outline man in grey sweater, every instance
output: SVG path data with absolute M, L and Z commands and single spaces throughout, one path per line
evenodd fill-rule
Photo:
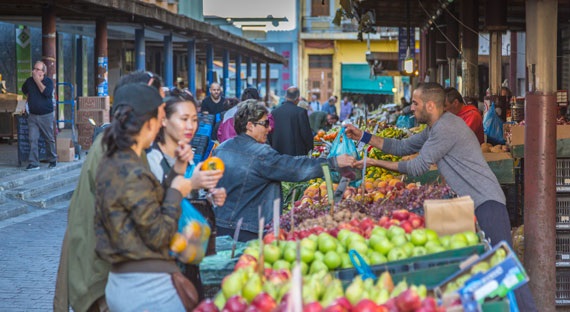
M 438 169 L 448 185 L 460 196 L 469 195 L 473 200 L 476 208 L 475 213 L 480 226 L 493 245 L 505 239 L 512 247 L 511 229 L 510 222 L 505 203 L 505 196 L 496 177 L 489 167 L 483 156 L 476 136 L 461 118 L 451 113 L 444 112 L 445 91 L 438 83 L 422 83 L 414 90 L 412 100 L 412 107 L 416 120 L 420 123 L 426 123 L 428 127 L 424 131 L 409 138 L 402 140 L 383 138 L 362 131 L 351 125 L 346 125 L 346 134 L 351 138 L 378 148 L 387 153 L 399 156 L 408 155 L 419 152 L 419 156 L 411 160 L 396 162 L 370 159 L 366 161 L 368 166 L 377 166 L 414 176 L 418 176 L 428 171 L 432 164 L 437 164 Z M 517 300 L 522 311 L 537 311 L 529 288 L 525 285 L 517 294 Z M 362 168 L 362 161 L 358 161 L 354 166 Z

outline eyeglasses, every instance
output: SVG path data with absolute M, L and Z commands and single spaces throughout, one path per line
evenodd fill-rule
M 260 125 L 266 128 L 268 128 L 270 126 L 270 122 L 267 118 L 266 120 L 258 122 L 251 122 L 255 125 Z
M 39 71 L 43 71 L 43 68 L 33 68 L 33 70 Z

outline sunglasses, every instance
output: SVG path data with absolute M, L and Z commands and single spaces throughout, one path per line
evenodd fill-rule
M 266 128 L 268 128 L 270 125 L 270 123 L 268 119 L 266 120 L 265 120 L 261 122 L 251 122 L 255 125 L 260 125 Z

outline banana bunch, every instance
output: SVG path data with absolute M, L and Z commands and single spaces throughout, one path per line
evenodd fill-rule
M 309 185 L 316 184 L 320 185 L 323 181 L 324 183 L 324 179 L 320 178 L 314 178 L 316 179 L 312 179 L 308 181 Z
M 411 128 L 409 130 L 412 134 L 416 134 L 421 132 L 428 126 L 425 124 L 420 124 L 419 126 Z
M 366 172 L 366 177 L 376 179 L 380 179 L 384 181 L 392 179 L 396 175 L 396 173 L 383 168 L 377 167 L 367 167 Z M 401 157 L 389 154 L 387 154 L 376 148 L 372 148 L 369 152 L 368 157 L 372 159 L 378 159 L 395 162 L 400 160 Z
M 383 130 L 378 134 L 380 137 L 387 138 L 392 138 L 399 139 L 405 136 L 405 134 L 406 134 L 404 130 L 398 128 L 394 128 L 390 127 Z

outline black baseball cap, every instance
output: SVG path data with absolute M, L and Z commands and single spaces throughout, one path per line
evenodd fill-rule
M 131 83 L 120 87 L 115 91 L 113 105 L 113 112 L 119 107 L 124 105 L 132 107 L 135 114 L 140 116 L 153 111 L 159 107 L 164 101 L 157 89 L 146 84 L 142 83 Z

